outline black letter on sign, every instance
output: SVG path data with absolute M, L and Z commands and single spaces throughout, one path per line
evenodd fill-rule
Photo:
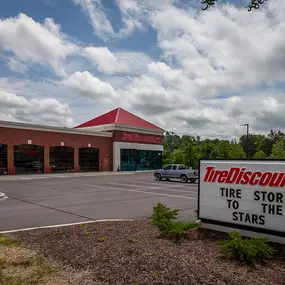
M 264 225 L 265 224 L 265 220 L 263 219 L 265 219 L 264 215 L 260 215 L 259 218 L 259 223 L 260 225 Z
M 234 200 L 232 204 L 234 209 L 238 209 L 239 207 L 239 202 L 235 200 L 235 202 Z
M 260 198 L 259 193 L 260 195 L 259 191 L 255 191 L 254 194 L 254 200 L 256 201 L 260 200 Z
M 237 213 L 238 212 L 233 212 L 233 221 L 237 221 L 238 220 Z

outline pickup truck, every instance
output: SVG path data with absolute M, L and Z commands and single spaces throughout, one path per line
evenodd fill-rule
M 188 179 L 191 183 L 195 183 L 196 180 L 198 180 L 198 170 L 196 169 L 187 169 L 184 165 L 180 164 L 170 164 L 165 167 L 165 168 L 157 170 L 156 170 L 152 173 L 156 180 L 160 180 L 164 179 L 168 180 L 173 179 L 180 179 L 181 182 L 186 183 L 188 182 Z

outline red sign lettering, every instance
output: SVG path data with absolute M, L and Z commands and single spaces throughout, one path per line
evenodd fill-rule
M 203 182 L 212 183 L 218 183 L 235 184 L 248 185 L 253 186 L 257 185 L 265 187 L 265 186 L 274 187 L 285 187 L 285 173 L 281 172 L 267 172 L 269 171 L 263 173 L 259 171 L 252 172 L 252 171 L 245 169 L 247 168 L 232 167 L 228 170 L 218 170 L 211 166 L 206 167 L 206 173 L 203 179 Z
M 135 142 L 140 143 L 160 144 L 161 144 L 161 137 L 157 136 L 143 135 L 136 134 L 134 133 L 130 133 L 122 132 L 121 139 L 123 141 Z

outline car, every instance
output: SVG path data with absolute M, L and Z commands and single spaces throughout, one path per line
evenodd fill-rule
M 166 168 L 155 170 L 153 173 L 154 178 L 159 181 L 163 179 L 169 180 L 172 179 L 180 179 L 181 182 L 186 183 L 189 181 L 194 184 L 198 178 L 198 171 L 199 170 L 190 168 L 188 169 L 182 164 L 170 164 L 165 167 Z

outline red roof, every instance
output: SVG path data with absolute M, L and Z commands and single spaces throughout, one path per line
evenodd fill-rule
M 100 126 L 110 124 L 116 124 L 134 127 L 137 128 L 141 128 L 154 130 L 163 131 L 163 129 L 159 128 L 159 127 L 144 120 L 125 110 L 121 108 L 118 108 L 111 111 L 91 120 L 84 123 L 75 127 L 76 128 L 82 128 L 96 126 Z

